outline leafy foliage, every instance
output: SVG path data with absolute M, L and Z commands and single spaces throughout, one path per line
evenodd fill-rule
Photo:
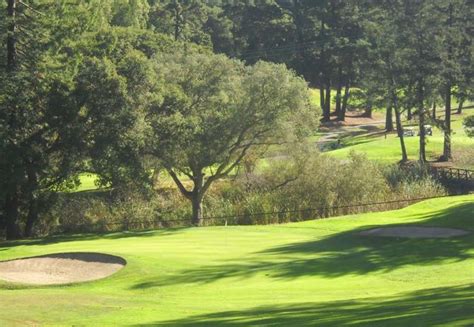
M 150 152 L 161 161 L 184 195 L 195 204 L 196 223 L 199 223 L 200 204 L 205 193 L 213 182 L 231 173 L 253 149 L 287 141 L 296 141 L 307 134 L 303 133 L 311 129 L 316 117 L 309 103 L 309 96 L 306 83 L 282 66 L 260 62 L 253 66 L 246 67 L 240 62 L 229 59 L 222 55 L 183 54 L 160 57 L 157 63 L 157 72 L 162 74 L 163 82 L 166 86 L 163 103 L 158 106 L 152 106 L 146 118 L 152 129 Z M 195 184 L 191 190 L 186 189 L 179 177 L 180 173 L 186 176 Z
M 463 125 L 465 129 L 467 135 L 471 137 L 474 137 L 474 115 L 472 115 L 467 117 L 466 117 L 463 123 Z
M 445 157 L 449 160 L 451 148 L 451 94 L 458 98 L 460 105 L 472 98 L 472 25 L 468 0 L 376 1 L 279 1 L 237 2 L 104 0 L 9 0 L 0 3 L 0 120 L 0 224 L 10 239 L 30 234 L 40 215 L 52 205 L 59 191 L 67 191 L 79 183 L 79 175 L 84 172 L 96 174 L 100 185 L 113 188 L 119 199 L 124 190 L 129 189 L 146 198 L 152 193 L 155 180 L 165 169 L 184 196 L 192 201 L 195 223 L 199 223 L 204 196 L 215 182 L 240 171 L 241 166 L 250 175 L 261 156 L 268 154 L 287 158 L 304 148 L 304 138 L 316 130 L 319 111 L 309 104 L 308 84 L 319 89 L 319 102 L 323 120 L 331 120 L 333 102 L 336 119 L 344 120 L 351 95 L 370 115 L 373 108 L 387 107 L 395 111 L 403 161 L 407 159 L 403 136 L 402 115 L 418 118 L 420 132 L 427 122 L 444 130 Z M 290 185 L 292 171 L 304 174 L 301 164 L 289 170 L 283 168 L 278 185 Z M 348 188 L 341 198 L 354 199 L 367 185 L 346 183 Z M 427 107 L 442 103 L 446 106 L 444 119 L 428 117 Z M 375 167 L 366 167 L 362 159 L 353 157 L 355 171 L 369 181 L 371 177 L 355 165 L 377 172 Z M 332 168 L 345 178 L 351 179 L 345 168 L 320 163 L 328 173 Z M 425 161 L 425 137 L 420 133 L 419 159 Z M 254 207 L 262 198 L 253 194 Z

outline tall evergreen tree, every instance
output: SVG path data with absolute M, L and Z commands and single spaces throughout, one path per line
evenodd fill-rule
M 6 7 L 7 25 L 1 33 L 7 37 L 5 67 L 0 72 L 2 83 L 0 87 L 0 132 L 1 136 L 0 176 L 0 195 L 7 239 L 19 238 L 23 231 L 26 236 L 31 234 L 32 228 L 44 199 L 51 195 L 51 190 L 58 186 L 65 180 L 75 164 L 76 153 L 75 148 L 76 140 L 72 133 L 77 130 L 74 115 L 70 108 L 68 77 L 69 71 L 55 69 L 60 61 L 50 56 L 47 47 L 51 38 L 48 27 L 55 24 L 53 18 L 35 7 L 34 3 L 28 4 L 24 2 L 9 0 Z M 72 153 L 66 153 L 65 143 Z
M 402 7 L 397 22 L 399 29 L 399 36 L 402 40 L 398 44 L 406 49 L 404 56 L 409 70 L 407 73 L 408 81 L 406 90 L 408 99 L 408 106 L 416 108 L 416 114 L 418 119 L 419 137 L 419 162 L 426 162 L 426 133 L 425 126 L 429 120 L 429 115 L 427 115 L 427 109 L 436 95 L 436 86 L 439 62 L 437 50 L 437 38 L 438 18 L 434 11 L 433 2 L 429 0 L 418 0 L 414 1 L 404 0 L 401 3 Z
M 442 125 L 444 132 L 444 144 L 442 160 L 448 161 L 452 159 L 452 151 L 451 140 L 452 130 L 451 126 L 452 104 L 453 95 L 457 93 L 452 90 L 457 89 L 461 107 L 466 95 L 466 86 L 469 85 L 469 76 L 472 72 L 472 30 L 473 26 L 472 19 L 472 8 L 470 11 L 469 1 L 463 0 L 451 0 L 440 3 L 436 3 L 435 9 L 440 19 L 438 46 L 438 51 L 440 58 L 440 75 L 441 81 L 440 86 L 445 106 L 445 118 Z
M 93 15 L 81 17 L 77 14 L 91 8 L 82 3 L 35 1 L 28 2 L 9 0 L 6 7 L 1 8 L 7 18 L 0 35 L 7 40 L 4 52 L 3 65 L 0 69 L 1 84 L 0 93 L 0 211 L 7 238 L 11 239 L 30 235 L 41 211 L 47 208 L 57 191 L 75 185 L 77 174 L 83 167 L 87 146 L 86 127 L 90 117 L 84 107 L 77 104 L 73 93 L 76 73 L 76 64 L 80 59 L 69 46 L 72 41 L 90 28 L 104 24 L 104 20 Z M 72 24 L 77 19 L 82 20 L 79 27 Z M 104 15 L 101 8 L 98 15 Z

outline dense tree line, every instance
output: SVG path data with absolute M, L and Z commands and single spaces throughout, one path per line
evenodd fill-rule
M 294 140 L 303 136 L 308 124 L 315 122 L 316 110 L 310 110 L 307 83 L 283 66 L 260 63 L 250 67 L 237 60 L 214 54 L 207 48 L 144 28 L 143 10 L 135 8 L 138 2 L 118 1 L 109 10 L 93 2 L 86 4 L 38 2 L 36 6 L 9 0 L 4 11 L 6 54 L 0 93 L 1 173 L 2 224 L 9 239 L 30 235 L 39 213 L 52 203 L 57 192 L 73 187 L 78 183 L 78 173 L 88 170 L 99 174 L 101 183 L 117 188 L 135 186 L 145 189 L 150 179 L 150 171 L 166 170 L 193 205 L 194 223 L 200 224 L 202 198 L 212 182 L 227 175 L 256 147 L 264 147 L 287 138 Z M 79 23 L 79 30 L 71 20 L 84 19 L 78 14 L 89 9 L 93 12 L 85 17 L 91 19 Z M 189 191 L 180 180 L 183 175 L 189 177 L 194 185 Z
M 300 141 L 314 129 L 319 112 L 309 104 L 307 84 L 319 89 L 322 120 L 344 120 L 352 90 L 358 88 L 367 116 L 376 107 L 387 109 L 387 129 L 391 129 L 393 111 L 402 151 L 402 161 L 407 160 L 403 137 L 402 115 L 418 118 L 420 134 L 420 161 L 426 161 L 424 125 L 431 121 L 445 131 L 444 160 L 451 158 L 451 100 L 454 96 L 460 104 L 472 99 L 473 57 L 473 4 L 471 0 L 399 0 L 329 1 L 309 0 L 227 1 L 91 0 L 87 1 L 4 0 L 0 4 L 0 225 L 9 239 L 30 235 L 40 213 L 48 209 L 59 191 L 70 189 L 79 183 L 78 174 L 84 171 L 97 172 L 101 184 L 115 187 L 134 187 L 151 190 L 151 178 L 164 169 L 192 204 L 194 223 L 200 224 L 202 200 L 211 183 L 229 174 L 252 153 L 260 153 L 272 145 Z M 443 107 L 443 115 L 436 114 L 436 107 Z

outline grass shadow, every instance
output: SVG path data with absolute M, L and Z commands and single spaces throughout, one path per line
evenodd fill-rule
M 133 231 L 106 233 L 93 233 L 81 234 L 61 235 L 57 235 L 36 239 L 28 239 L 13 241 L 8 241 L 0 242 L 0 250 L 6 250 L 6 249 L 18 246 L 41 245 L 49 245 L 57 243 L 73 242 L 78 241 L 105 240 L 109 239 L 110 240 L 121 239 L 135 237 L 145 237 L 173 235 L 180 232 L 184 229 L 188 229 L 190 227 L 181 227 L 177 228 L 171 228 L 156 230 Z
M 376 226 L 364 226 L 351 230 L 334 234 L 324 238 L 290 244 L 261 251 L 247 257 L 221 264 L 199 267 L 182 271 L 179 276 L 149 280 L 145 279 L 130 288 L 135 289 L 143 289 L 178 284 L 196 283 L 200 284 L 209 283 L 226 278 L 234 278 L 243 279 L 251 277 L 257 274 L 264 274 L 270 278 L 279 279 L 291 279 L 308 276 L 338 277 L 351 274 L 356 275 L 378 272 L 388 272 L 409 265 L 430 265 L 437 263 L 462 261 L 472 258 L 470 251 L 474 248 L 474 240 L 472 233 L 461 237 L 438 239 L 421 239 L 370 237 L 358 235 L 360 231 L 372 228 Z M 461 228 L 469 225 L 470 220 L 474 211 L 474 202 L 451 207 L 433 214 L 417 223 L 384 225 L 384 227 L 403 226 L 445 226 Z
M 417 291 L 390 298 L 373 298 L 322 303 L 302 303 L 283 305 L 262 306 L 240 311 L 226 311 L 194 316 L 177 320 L 161 322 L 155 322 L 148 324 L 155 326 L 216 326 L 233 327 L 256 326 L 432 326 L 442 324 L 446 325 L 465 326 L 472 325 L 474 318 L 472 310 L 474 306 L 474 299 L 472 295 L 474 288 L 471 284 L 462 286 L 439 288 Z

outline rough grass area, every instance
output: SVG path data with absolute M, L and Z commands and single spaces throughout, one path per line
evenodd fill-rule
M 194 326 L 349 326 L 431 326 L 436 325 L 465 326 L 473 324 L 474 234 L 448 239 L 403 239 L 360 236 L 360 231 L 378 226 L 430 226 L 459 228 L 473 231 L 474 195 L 427 201 L 401 210 L 274 226 L 192 228 L 102 235 L 82 235 L 0 244 L 0 260 L 60 252 L 103 252 L 123 257 L 128 263 L 124 269 L 107 279 L 72 286 L 26 287 L 0 283 L 0 325 L 79 325 L 100 326 L 123 325 Z

